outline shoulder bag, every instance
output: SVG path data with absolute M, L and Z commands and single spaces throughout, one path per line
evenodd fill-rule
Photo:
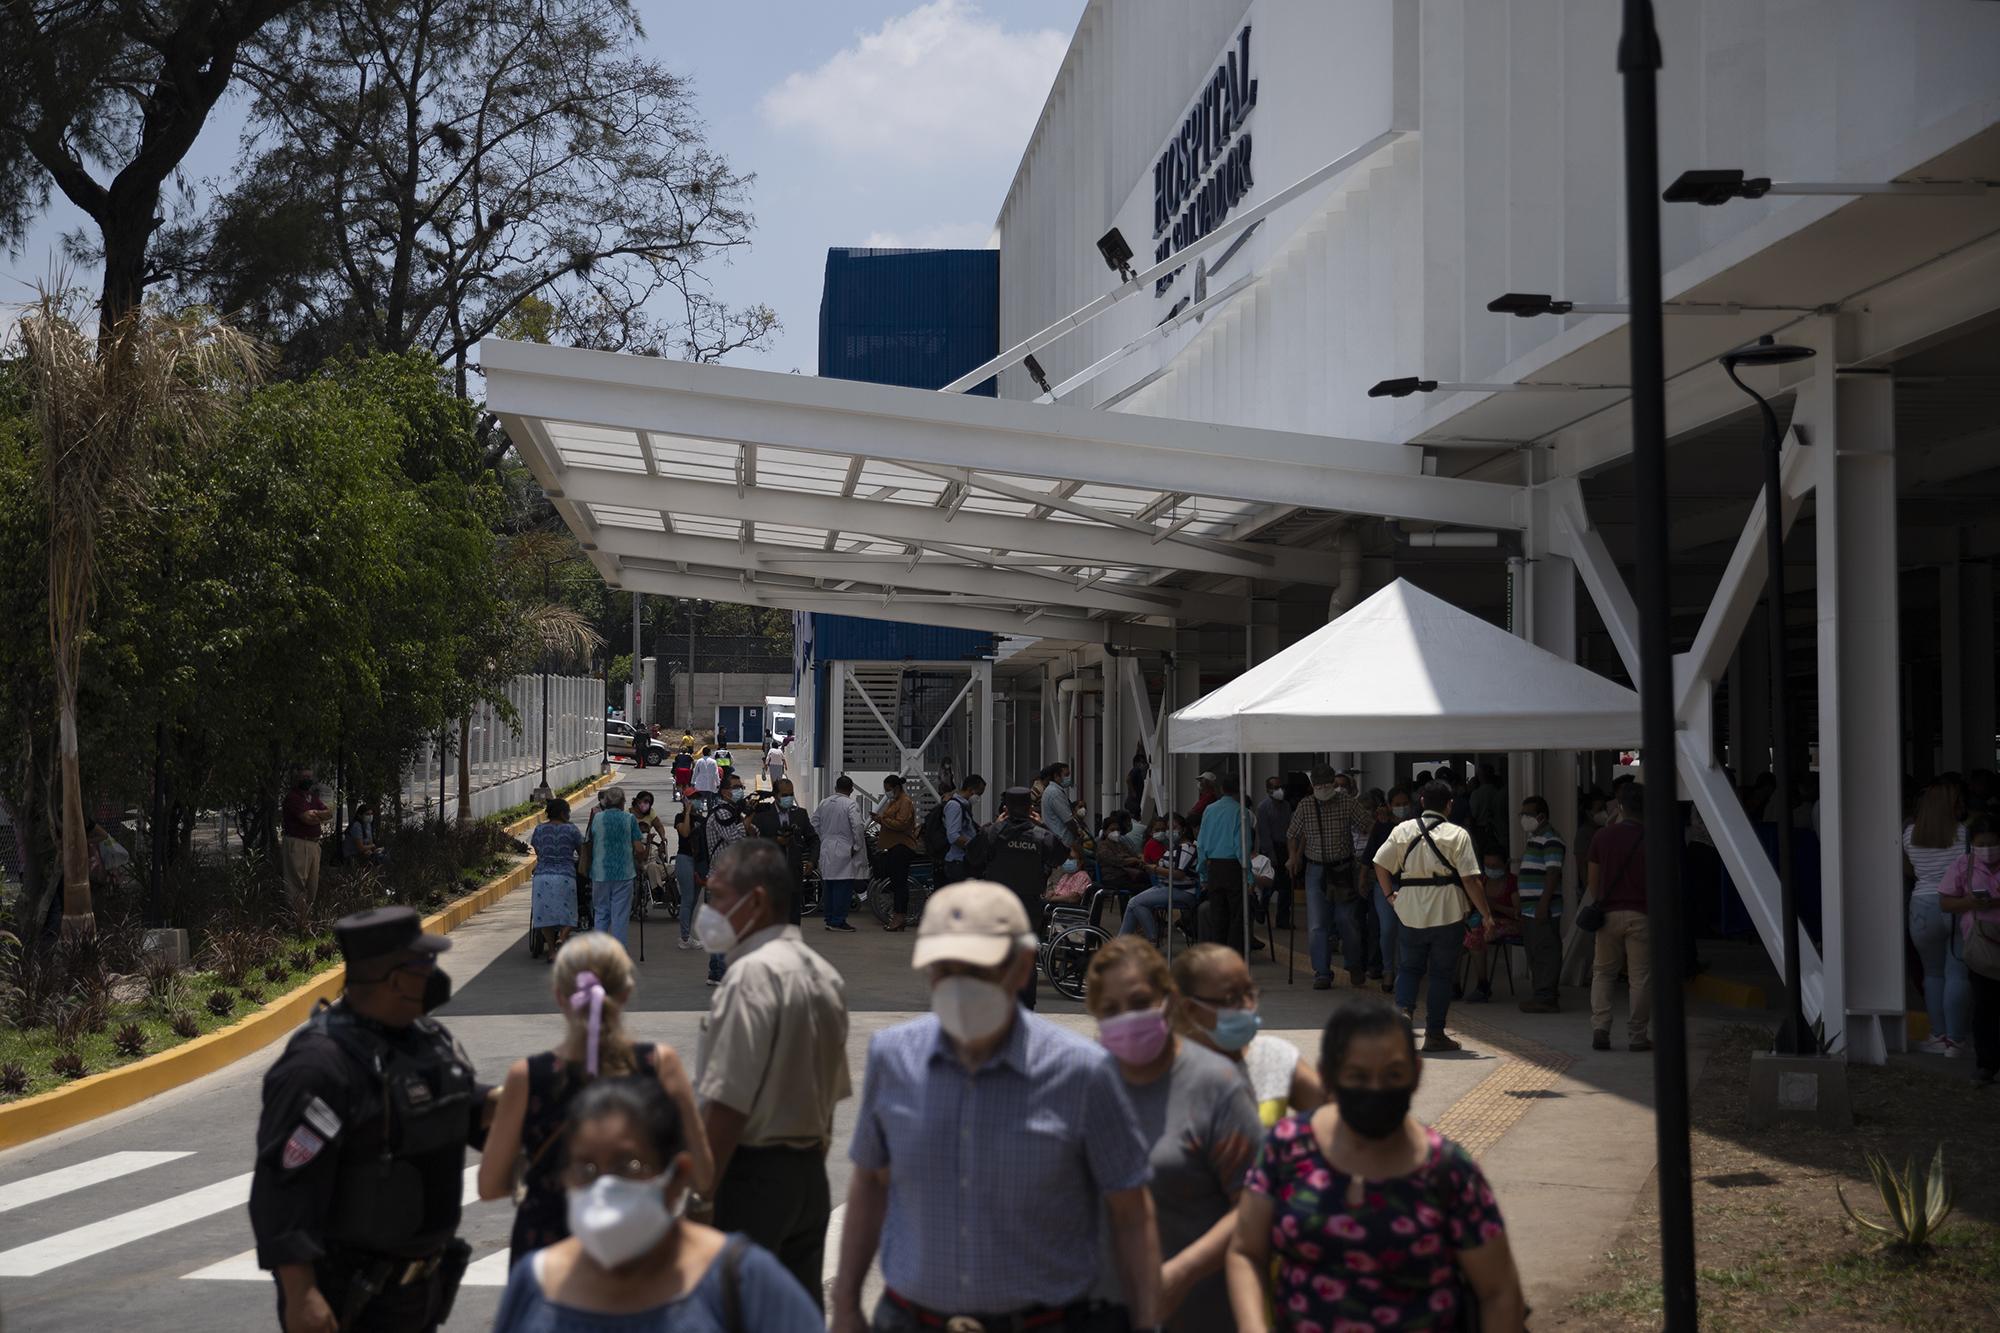
M 2000 980 L 2000 928 L 1989 926 L 1981 918 L 1981 908 L 1976 907 L 1964 913 L 1969 923 L 1969 933 L 1961 938 L 1954 928 L 1953 938 L 1960 946 L 1960 955 L 1969 971 L 1989 979 Z M 1975 870 L 1967 856 L 1968 868 L 1964 896 L 1973 897 L 1972 883 Z M 2000 908 L 2000 900 L 1993 905 Z
M 1644 847 L 1643 831 L 1641 837 L 1620 867 L 1617 873 L 1596 899 L 1586 900 L 1579 909 L 1576 920 L 1579 930 L 1594 933 L 1606 924 L 1607 912 L 1603 905 L 1604 901 L 1621 882 L 1633 859 L 1643 853 Z

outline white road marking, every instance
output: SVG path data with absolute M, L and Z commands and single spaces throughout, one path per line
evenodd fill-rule
M 174 1197 L 8 1250 L 0 1253 L 0 1276 L 33 1276 L 246 1204 L 253 1176 L 247 1173 Z
M 0 1214 L 191 1155 L 191 1151 L 120 1151 L 101 1156 L 72 1166 L 29 1177 L 0 1187 Z
M 258 1266 L 254 1247 L 182 1276 L 182 1280 L 270 1281 L 270 1274 Z M 476 1164 L 465 1169 L 461 1204 L 468 1206 L 478 1202 L 477 1169 Z M 504 1271 L 499 1285 L 504 1285 Z
M 505 1287 L 510 1273 L 510 1250 L 502 1249 L 470 1264 L 461 1285 L 480 1287 Z

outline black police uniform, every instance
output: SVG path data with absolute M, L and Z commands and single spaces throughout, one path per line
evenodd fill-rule
M 773 801 L 758 806 L 748 817 L 752 835 L 776 842 L 784 852 L 793 881 L 794 891 L 791 897 L 792 924 L 800 924 L 806 861 L 817 861 L 819 840 L 808 813 L 796 806 L 788 810 L 779 808 Z
M 1039 929 L 1042 918 L 1044 893 L 1050 872 L 1066 861 L 1071 853 L 1064 840 L 1028 816 L 1009 815 L 981 829 L 967 849 L 967 864 L 973 875 L 1008 886 L 1021 898 L 1029 923 Z M 1036 1006 L 1038 983 L 1033 973 L 1020 993 L 1021 1002 L 1032 1011 Z M 1027 788 L 1012 788 L 1003 794 L 1003 809 L 1028 798 Z
M 442 1025 L 425 1017 L 399 1030 L 357 1014 L 344 1000 L 320 1006 L 265 1076 L 250 1211 L 260 1267 L 306 1262 L 342 1330 L 416 1333 L 437 1328 L 448 1314 L 471 1249 L 458 1238 L 466 1147 L 483 1147 L 486 1088 L 474 1080 L 471 1062 Z M 437 952 L 450 946 L 442 937 L 423 935 L 415 911 L 394 906 L 343 918 L 334 929 L 349 964 L 406 950 Z M 434 971 L 426 1009 L 448 997 L 449 979 Z M 279 1285 L 280 1325 L 285 1297 Z

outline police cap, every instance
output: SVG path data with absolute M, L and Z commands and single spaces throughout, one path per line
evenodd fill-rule
M 408 951 L 438 953 L 451 949 L 451 942 L 446 937 L 423 933 L 421 919 L 412 908 L 405 906 L 387 906 L 346 916 L 335 922 L 334 933 L 344 960 L 349 965 Z
M 1007 789 L 1002 793 L 1003 808 L 1011 809 L 1020 808 L 1024 809 L 1030 807 L 1033 802 L 1032 790 L 1024 786 L 1015 786 Z

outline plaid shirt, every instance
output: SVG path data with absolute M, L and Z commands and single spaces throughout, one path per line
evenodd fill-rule
M 1374 817 L 1358 798 L 1344 792 L 1338 792 L 1330 801 L 1320 802 L 1311 796 L 1301 802 L 1292 817 L 1286 837 L 1300 842 L 1305 860 L 1335 866 L 1353 860 L 1358 836 L 1365 841 Z
M 933 1015 L 882 1030 L 871 1039 L 850 1157 L 861 1169 L 889 1169 L 889 1195 L 879 1255 L 885 1284 L 909 1300 L 942 1313 L 1004 1314 L 1039 1305 L 1059 1307 L 1086 1297 L 1099 1273 L 1104 1194 L 1144 1186 L 1150 1181 L 1150 1146 L 1141 1135 L 1114 1060 L 1101 1046 L 1021 1010 L 1009 1037 L 984 1066 L 969 1074 Z

